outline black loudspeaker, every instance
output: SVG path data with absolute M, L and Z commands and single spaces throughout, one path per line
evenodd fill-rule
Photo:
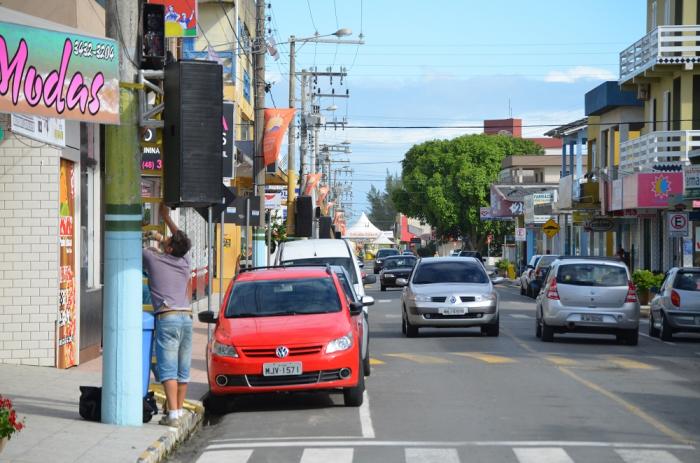
M 300 196 L 296 198 L 295 236 L 300 237 L 312 237 L 313 221 L 313 200 L 311 196 Z
M 142 6 L 142 60 L 141 67 L 144 69 L 151 69 L 158 70 L 163 69 L 165 58 L 165 41 L 164 18 L 164 5 L 144 3 Z
M 170 63 L 165 67 L 164 96 L 165 101 L 163 138 L 164 152 L 164 199 L 166 204 L 173 206 L 202 207 L 221 202 L 223 185 L 222 180 L 223 159 L 222 154 L 222 129 L 223 93 L 222 66 L 214 62 L 184 60 Z
M 319 219 L 319 238 L 334 238 L 332 226 L 332 222 L 331 217 L 327 216 L 321 216 Z

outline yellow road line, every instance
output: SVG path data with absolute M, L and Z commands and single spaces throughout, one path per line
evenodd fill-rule
M 665 435 L 678 442 L 686 444 L 695 444 L 692 440 L 680 433 L 674 430 L 662 422 L 653 417 L 641 409 L 614 393 L 598 385 L 579 376 L 567 368 L 563 367 L 557 368 L 562 372 L 581 384 L 601 394 L 620 405 L 631 413 L 649 424 Z
M 374 358 L 370 357 L 370 365 L 381 365 L 385 364 L 385 362 L 381 360 Z
M 455 355 L 471 358 L 487 363 L 492 364 L 501 364 L 516 363 L 517 361 L 511 358 L 491 354 L 476 352 L 454 352 L 451 354 Z
M 641 362 L 634 360 L 621 357 L 607 356 L 603 356 L 606 360 L 615 365 L 622 368 L 628 369 L 649 370 L 653 370 L 658 369 L 651 365 Z
M 393 354 L 384 354 L 384 355 L 403 359 L 415 362 L 421 364 L 448 364 L 452 362 L 443 358 L 421 354 L 399 353 Z
M 558 366 L 574 366 L 580 363 L 575 360 L 571 359 L 554 355 L 550 355 L 543 357 L 548 361 Z

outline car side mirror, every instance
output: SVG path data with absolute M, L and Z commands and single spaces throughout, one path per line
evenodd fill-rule
M 376 283 L 377 279 L 375 274 L 374 276 L 373 274 L 371 275 L 366 275 L 362 280 L 362 281 L 364 285 Z
M 362 302 L 351 302 L 350 305 L 350 314 L 354 316 L 359 315 L 363 313 L 363 309 L 364 307 Z
M 213 311 L 210 311 L 206 310 L 208 311 L 203 311 L 198 313 L 198 320 L 203 323 L 211 324 L 217 322 L 217 318 Z
M 371 296 L 363 296 L 362 298 L 362 302 L 363 306 L 369 306 L 374 305 L 375 301 L 373 297 Z
M 494 276 L 491 280 L 492 284 L 496 285 L 501 284 L 505 281 L 505 278 L 500 276 Z
M 408 280 L 404 278 L 398 278 L 397 280 L 396 278 L 395 284 L 400 287 L 403 287 L 408 285 Z

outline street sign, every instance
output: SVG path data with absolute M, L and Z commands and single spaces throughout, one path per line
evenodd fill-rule
M 515 231 L 515 241 L 519 241 L 522 242 L 526 241 L 526 228 L 516 228 Z
M 560 227 L 558 223 L 552 219 L 549 219 L 542 227 L 543 232 L 550 238 L 554 237 L 560 230 Z
M 684 170 L 684 181 L 685 185 L 684 198 L 700 198 L 700 166 L 687 166 Z
M 599 217 L 593 219 L 588 222 L 587 226 L 591 231 L 598 232 L 604 232 L 611 231 L 614 227 L 614 222 L 607 218 L 603 217 Z
M 689 230 L 689 220 L 687 212 L 674 212 L 668 214 L 668 232 L 670 237 L 687 237 Z

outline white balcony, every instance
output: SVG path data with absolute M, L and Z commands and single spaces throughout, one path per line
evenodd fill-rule
M 657 65 L 688 65 L 700 63 L 700 25 L 679 25 L 677 26 L 660 26 L 620 53 L 620 84 L 624 83 Z
M 693 130 L 689 131 L 658 131 L 647 134 L 635 139 L 620 143 L 620 160 L 619 171 L 623 175 L 635 172 L 651 171 L 660 166 L 675 166 L 680 167 L 690 164 L 690 159 L 696 156 L 700 156 L 700 130 Z

